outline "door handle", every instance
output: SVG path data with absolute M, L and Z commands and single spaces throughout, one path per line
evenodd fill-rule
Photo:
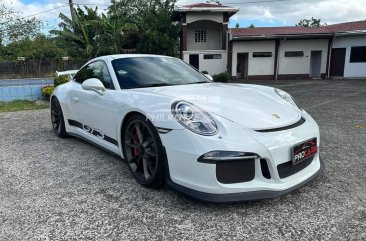
M 73 102 L 77 103 L 79 100 L 79 98 L 77 97 L 73 97 Z

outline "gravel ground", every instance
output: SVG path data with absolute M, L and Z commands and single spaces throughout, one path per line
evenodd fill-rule
M 321 129 L 321 152 L 327 168 L 322 175 L 307 185 L 287 195 L 269 200 L 231 204 L 214 204 L 195 201 L 167 189 L 151 190 L 138 185 L 132 178 L 125 163 L 116 157 L 100 150 L 91 145 L 77 139 L 57 139 L 51 129 L 48 110 L 26 111 L 0 114 L 0 240 L 220 240 L 366 240 L 366 81 L 282 81 L 280 82 L 259 82 L 263 84 L 274 85 L 290 92 L 307 111 L 318 121 Z

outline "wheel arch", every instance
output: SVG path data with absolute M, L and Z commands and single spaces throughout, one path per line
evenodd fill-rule
M 124 128 L 125 128 L 128 121 L 132 116 L 136 115 L 140 115 L 146 117 L 146 116 L 147 115 L 142 112 L 136 110 L 132 110 L 125 115 L 121 121 L 119 129 L 119 134 L 118 136 L 120 145 L 121 155 L 121 156 L 124 160 L 123 145 L 122 141 L 123 139 L 123 134 Z
M 146 118 L 146 114 L 143 113 L 135 110 L 133 111 L 131 111 L 127 113 L 124 117 L 121 122 L 120 131 L 120 135 L 122 135 L 122 131 L 123 131 L 126 125 L 126 124 L 131 117 L 135 115 L 140 115 Z
M 129 120 L 134 116 L 138 115 L 142 117 L 147 119 L 147 121 L 151 123 L 151 124 L 154 128 L 154 130 L 157 135 L 158 140 L 157 140 L 160 144 L 162 149 L 161 150 L 161 160 L 163 163 L 163 171 L 164 179 L 162 185 L 164 186 L 167 182 L 168 179 L 170 179 L 169 163 L 168 162 L 166 151 L 164 144 L 163 144 L 158 130 L 154 124 L 147 116 L 147 115 L 142 112 L 136 110 L 132 110 L 126 114 L 121 122 L 120 127 L 120 131 L 119 136 L 121 148 L 121 155 L 124 160 L 125 156 L 124 158 L 123 143 L 123 134 Z

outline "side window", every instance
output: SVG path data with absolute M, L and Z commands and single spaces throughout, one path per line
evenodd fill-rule
M 106 65 L 105 63 L 101 61 L 97 61 L 92 63 L 88 66 L 86 71 L 87 73 L 87 78 L 96 78 L 100 80 L 107 89 L 115 89 L 110 75 Z
M 82 83 L 87 79 L 92 78 L 96 78 L 100 80 L 107 89 L 115 89 L 110 75 L 108 71 L 107 67 L 104 62 L 100 61 L 95 62 L 91 63 L 80 70 L 74 77 L 75 81 L 81 84 Z
M 85 67 L 78 71 L 76 75 L 74 76 L 74 80 L 78 83 L 82 84 L 83 81 L 86 80 L 86 75 L 85 77 L 86 69 L 89 66 L 85 66 Z

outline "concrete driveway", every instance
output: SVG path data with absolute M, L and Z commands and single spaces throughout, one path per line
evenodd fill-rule
M 366 81 L 283 81 L 281 82 L 256 82 L 262 84 L 274 85 L 290 92 L 298 101 L 319 123 L 321 130 L 321 153 L 327 167 L 322 175 L 302 188 L 282 197 L 263 201 L 232 204 L 210 204 L 191 200 L 168 189 L 156 190 L 147 189 L 137 184 L 132 178 L 125 163 L 111 155 L 77 139 L 59 139 L 54 136 L 51 128 L 48 110 L 30 111 L 0 114 L 0 240 L 215 240 L 366 240 Z

